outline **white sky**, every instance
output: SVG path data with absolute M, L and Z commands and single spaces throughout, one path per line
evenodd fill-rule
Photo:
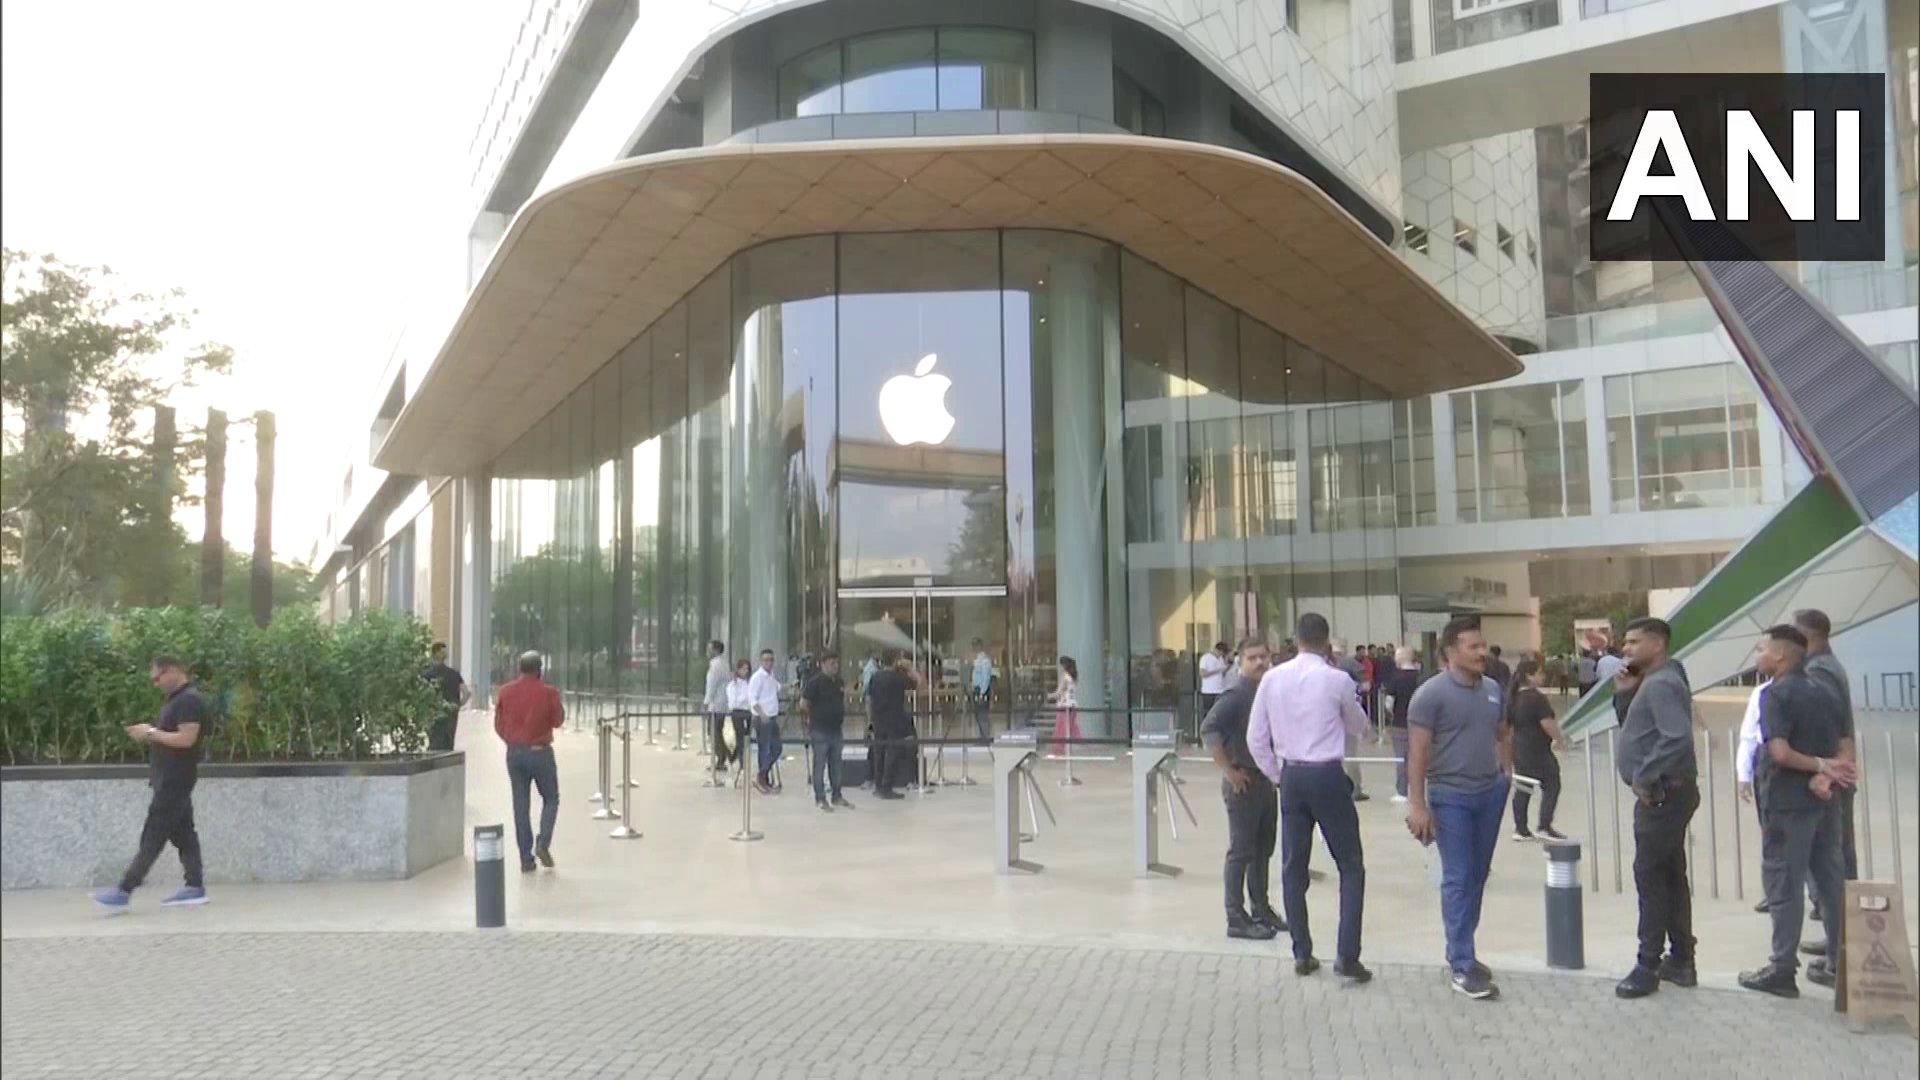
M 203 425 L 207 406 L 224 407 L 235 420 L 263 407 L 278 414 L 275 546 L 280 555 L 303 560 L 320 534 L 345 465 L 342 438 L 366 438 L 369 386 L 422 281 L 463 274 L 468 218 L 465 177 L 468 146 L 528 0 L 341 0 L 320 6 L 216 0 L 164 3 L 117 0 L 9 0 L 0 11 L 0 238 L 8 247 L 55 254 L 69 263 L 110 265 L 130 290 L 184 289 L 201 314 L 192 333 L 236 348 L 236 375 L 176 403 L 182 428 Z M 249 429 L 236 429 L 229 450 L 224 536 L 243 551 L 251 545 L 254 447 Z M 201 532 L 198 508 L 180 516 L 191 537 Z

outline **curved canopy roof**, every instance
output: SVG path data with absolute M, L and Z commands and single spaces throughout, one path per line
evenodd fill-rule
M 420 475 L 456 475 L 485 465 L 730 256 L 761 242 L 810 234 L 1006 228 L 1058 229 L 1090 234 L 1123 246 L 1296 339 L 1399 398 L 1503 378 L 1521 370 L 1518 361 L 1310 181 L 1263 158 L 1202 144 L 1119 135 L 1038 135 L 724 146 L 648 155 L 599 170 L 532 200 L 518 215 L 375 457 L 378 468 Z

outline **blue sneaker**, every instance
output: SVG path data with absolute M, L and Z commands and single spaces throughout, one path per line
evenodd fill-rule
M 116 886 L 97 890 L 90 896 L 93 902 L 111 914 L 125 913 L 130 908 L 130 892 Z
M 205 889 L 201 887 L 184 886 L 160 903 L 164 907 L 190 906 L 203 905 L 209 901 Z

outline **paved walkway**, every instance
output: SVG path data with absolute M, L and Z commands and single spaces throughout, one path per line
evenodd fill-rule
M 1914 1074 L 1914 1044 L 1901 1037 L 1850 1037 L 1821 1002 L 1790 1002 L 1724 990 L 1665 991 L 1647 1002 L 1619 1003 L 1601 981 L 1508 973 L 1501 1002 L 1476 1004 L 1448 991 L 1435 968 L 1381 965 L 1371 986 L 1346 986 L 1326 972 L 1300 980 L 1276 957 L 1074 947 L 718 936 L 402 932 L 378 934 L 184 934 L 4 941 L 0 1045 L 8 1079 L 69 1076 L 228 1077 L 939 1077 L 943 1080 L 1084 1077 L 1611 1077 L 1623 1075 L 1889 1077 Z

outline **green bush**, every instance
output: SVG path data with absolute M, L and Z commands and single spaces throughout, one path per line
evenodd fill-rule
M 125 762 L 143 760 L 143 750 L 125 737 L 124 726 L 154 718 L 162 697 L 148 682 L 148 658 L 162 652 L 181 658 L 215 706 L 216 720 L 207 742 L 207 757 L 216 760 L 333 760 L 422 751 L 441 701 L 422 676 L 430 640 L 428 627 L 407 615 L 372 611 L 338 627 L 324 626 L 305 608 L 282 609 L 266 630 L 220 609 L 135 609 L 118 615 L 76 611 L 0 619 L 0 759 L 10 764 Z

